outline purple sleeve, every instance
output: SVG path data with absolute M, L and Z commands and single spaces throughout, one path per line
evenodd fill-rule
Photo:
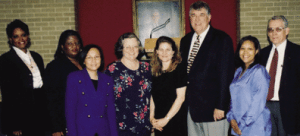
M 107 114 L 108 114 L 109 124 L 111 132 L 111 136 L 118 136 L 117 126 L 116 121 L 116 111 L 114 103 L 114 93 L 113 86 L 114 84 L 112 79 L 111 78 L 109 84 L 111 85 L 109 86 L 107 94 L 108 94 L 108 103 L 107 101 L 108 105 Z
M 74 74 L 70 74 L 67 79 L 67 83 L 65 99 L 65 109 L 66 123 L 68 132 L 67 135 L 70 136 L 77 136 L 76 119 L 75 120 L 76 114 L 76 107 L 78 98 L 77 94 L 77 90 L 76 81 L 75 83 L 76 77 L 75 79 Z

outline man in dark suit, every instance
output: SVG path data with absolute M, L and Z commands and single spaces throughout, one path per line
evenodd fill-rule
M 190 7 L 190 11 L 189 13 L 191 25 L 194 31 L 189 33 L 181 40 L 180 47 L 183 63 L 187 65 L 188 79 L 187 92 L 187 96 L 186 100 L 188 105 L 188 130 L 189 136 L 207 135 L 222 136 L 227 135 L 229 126 L 229 124 L 225 118 L 225 113 L 228 109 L 229 103 L 229 86 L 233 78 L 234 72 L 234 53 L 232 39 L 224 32 L 216 29 L 209 25 L 211 17 L 209 5 L 201 1 L 193 3 Z
M 286 39 L 289 33 L 288 20 L 283 16 L 274 16 L 269 20 L 268 25 L 268 36 L 271 44 L 265 48 L 261 51 L 262 57 L 262 65 L 266 66 L 267 71 L 268 70 L 271 77 L 268 97 L 267 98 L 267 106 L 271 112 L 272 128 L 272 136 L 300 136 L 300 46 L 293 43 Z

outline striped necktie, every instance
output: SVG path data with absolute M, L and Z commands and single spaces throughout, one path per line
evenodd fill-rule
M 192 45 L 192 50 L 190 52 L 188 62 L 187 69 L 187 73 L 189 73 L 191 67 L 200 48 L 200 35 L 198 35 L 196 40 L 193 46 Z

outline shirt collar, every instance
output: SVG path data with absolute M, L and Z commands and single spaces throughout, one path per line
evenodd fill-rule
M 200 37 L 203 38 L 206 36 L 210 27 L 210 26 L 209 24 L 205 31 L 200 34 Z M 194 35 L 196 37 L 199 35 L 195 32 Z
M 273 49 L 277 49 L 277 50 L 280 54 L 282 51 L 282 54 L 285 50 L 287 44 L 287 40 L 286 40 L 280 44 L 276 47 L 274 43 L 273 45 L 272 43 Z
M 18 48 L 14 46 L 12 46 L 12 47 L 15 51 L 18 56 L 24 61 L 27 63 L 29 62 L 30 64 L 30 57 L 29 59 L 30 53 L 26 48 L 26 53 L 25 53 L 21 50 Z

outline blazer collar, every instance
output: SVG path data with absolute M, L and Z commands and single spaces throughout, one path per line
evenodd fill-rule
M 10 55 L 9 54 L 9 59 L 11 59 L 11 62 L 15 63 L 15 65 L 19 66 L 17 67 L 24 69 L 22 70 L 26 70 L 26 72 L 31 73 L 31 72 L 26 65 L 17 54 L 14 49 L 10 49 L 9 53 Z
M 80 70 L 82 71 L 83 79 L 84 79 L 86 83 L 86 87 L 88 88 L 92 87 L 90 88 L 93 88 L 93 91 L 96 92 L 96 89 L 95 89 L 91 79 L 86 68 L 82 69 L 84 70 Z M 101 73 L 99 70 L 97 74 L 98 74 L 98 80 L 97 88 L 97 92 L 100 92 L 102 85 L 101 87 L 101 82 L 98 81 L 104 81 L 102 79 Z

